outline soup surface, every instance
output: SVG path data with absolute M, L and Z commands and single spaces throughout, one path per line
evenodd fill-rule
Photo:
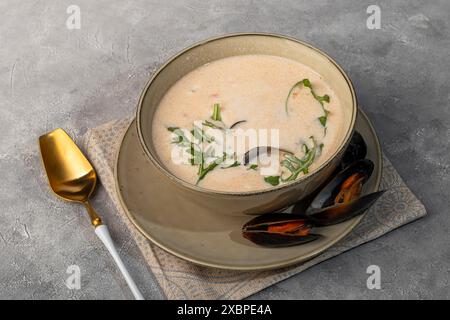
M 345 132 L 344 114 L 337 96 L 317 72 L 306 66 L 290 59 L 266 55 L 243 55 L 218 60 L 200 67 L 187 74 L 171 87 L 160 102 L 153 119 L 152 134 L 154 144 L 161 162 L 176 176 L 190 183 L 212 190 L 240 192 L 265 189 L 294 180 L 313 171 L 330 158 L 343 139 Z M 279 147 L 265 152 L 263 147 L 259 149 L 260 157 L 245 157 L 245 152 L 263 146 Z

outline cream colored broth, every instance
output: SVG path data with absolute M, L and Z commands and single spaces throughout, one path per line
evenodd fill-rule
M 220 103 L 222 121 L 229 125 L 241 120 L 247 120 L 238 126 L 242 129 L 279 129 L 279 143 L 281 148 L 293 151 L 300 159 L 303 155 L 301 141 L 308 141 L 308 137 L 314 136 L 318 144 L 323 144 L 322 152 L 315 159 L 308 171 L 313 171 L 328 159 L 340 144 L 344 134 L 344 114 L 340 106 L 339 99 L 318 73 L 306 66 L 290 59 L 266 55 L 244 55 L 222 59 L 197 68 L 183 77 L 165 94 L 156 111 L 153 122 L 153 141 L 159 157 L 168 169 L 176 176 L 188 182 L 195 184 L 198 178 L 198 166 L 187 164 L 177 164 L 172 161 L 173 134 L 168 131 L 168 127 L 192 128 L 194 121 L 210 119 L 214 103 Z M 259 170 L 251 170 L 243 165 L 226 169 L 218 168 L 210 172 L 197 184 L 202 187 L 215 190 L 240 192 L 265 189 L 273 186 L 265 181 Z M 318 118 L 324 114 L 321 105 L 312 95 L 310 89 L 300 86 L 294 90 L 288 101 L 288 114 L 285 109 L 286 96 L 293 85 L 304 78 L 309 79 L 317 95 L 329 95 L 330 99 L 329 103 L 324 103 L 325 108 L 330 111 L 326 125 L 326 134 Z

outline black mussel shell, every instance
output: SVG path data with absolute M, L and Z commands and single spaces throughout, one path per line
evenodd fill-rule
M 269 146 L 259 146 L 249 150 L 244 154 L 243 159 L 243 164 L 245 165 L 249 164 L 252 159 L 259 157 L 259 155 L 263 154 L 267 154 L 269 155 L 273 152 L 278 152 L 282 153 L 293 154 L 293 152 L 286 150 Z
M 373 171 L 374 167 L 373 162 L 367 159 L 356 161 L 340 172 L 329 182 L 325 186 L 315 197 L 306 211 L 307 215 L 311 211 L 316 210 L 335 205 L 335 199 L 338 194 L 341 190 L 342 184 L 353 175 L 357 173 L 362 175 L 366 178 L 363 181 L 363 183 L 367 181 L 370 177 Z
M 310 233 L 312 226 L 304 217 L 295 214 L 279 213 L 271 213 L 259 216 L 251 220 L 244 225 L 242 231 L 244 237 L 253 242 L 259 245 L 269 247 L 284 247 L 302 244 L 313 241 L 319 238 L 321 236 Z
M 306 215 L 310 223 L 317 227 L 327 226 L 337 224 L 346 221 L 364 213 L 385 191 L 383 190 L 366 195 L 352 201 L 327 207 L 320 209 L 313 209 L 308 211 Z
M 263 214 L 256 217 L 247 222 L 243 227 L 243 230 L 252 229 L 262 229 L 268 226 L 278 224 L 298 221 L 299 220 L 305 220 L 304 216 L 300 215 L 293 214 L 287 213 L 266 213 L 268 214 Z
M 353 135 L 345 152 L 342 159 L 341 164 L 343 168 L 347 167 L 349 165 L 358 160 L 364 159 L 367 154 L 367 146 L 362 136 L 358 131 L 354 131 Z
M 275 247 L 286 247 L 298 245 L 307 243 L 315 240 L 321 237 L 320 235 L 314 234 L 309 234 L 304 236 L 300 236 L 281 234 L 276 233 L 260 232 L 253 231 L 251 232 L 243 232 L 243 236 L 254 243 L 261 246 L 277 248 Z
M 312 201 L 318 193 L 319 190 L 320 192 L 320 188 L 312 194 L 306 197 L 299 201 L 298 201 L 294 204 L 291 212 L 294 214 L 303 214 L 306 212 L 310 205 Z M 325 185 L 327 184 L 322 184 Z
M 246 120 L 242 120 L 238 121 L 232 124 L 229 128 L 230 129 L 232 129 L 242 123 L 244 123 L 248 121 Z

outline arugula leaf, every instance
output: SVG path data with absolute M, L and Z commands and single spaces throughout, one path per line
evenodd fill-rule
M 331 112 L 327 110 L 324 108 L 323 108 L 325 115 L 318 118 L 319 120 L 319 121 L 323 127 L 326 127 L 326 125 L 329 113 Z
M 330 97 L 326 94 L 323 96 L 314 95 L 314 96 L 318 102 L 319 101 L 322 105 L 324 101 L 325 102 L 329 103 L 330 101 Z
M 294 84 L 289 91 L 285 101 L 285 109 L 287 114 L 289 113 L 288 110 L 288 105 L 289 99 L 293 91 L 298 87 L 303 84 L 304 86 L 310 85 L 309 81 L 308 79 L 304 79 Z M 306 82 L 306 85 L 305 84 Z
M 223 157 L 219 159 L 217 159 L 211 163 L 205 168 L 204 167 L 204 162 L 201 163 L 199 167 L 198 176 L 198 178 L 196 184 L 198 184 L 207 174 L 213 170 L 226 159 L 226 154 L 224 153 Z
M 316 151 L 316 156 L 320 156 L 322 153 L 322 152 L 324 145 L 322 142 L 318 147 Z
M 234 163 L 228 166 L 220 168 L 222 169 L 226 169 L 239 166 L 241 165 L 241 163 L 237 161 L 234 162 Z
M 168 131 L 173 132 L 180 129 L 178 128 L 180 127 L 168 127 L 168 129 L 167 127 Z
M 217 125 L 207 120 L 205 120 L 202 124 L 205 126 L 207 126 L 211 128 L 216 129 L 224 130 L 226 128 Z
M 179 144 L 183 146 L 185 146 L 190 143 L 188 138 L 187 138 L 182 130 L 178 127 L 169 127 L 166 129 L 177 136 L 170 142 L 174 144 Z
M 286 113 L 288 114 L 288 105 L 289 99 L 294 89 L 302 85 L 307 88 L 309 88 L 311 93 L 315 99 L 315 100 L 319 102 L 323 110 L 324 114 L 324 115 L 318 118 L 320 123 L 324 127 L 326 127 L 326 124 L 330 111 L 325 109 L 324 104 L 324 102 L 329 103 L 330 99 L 329 95 L 326 94 L 322 96 L 317 95 L 313 89 L 312 85 L 309 79 L 306 78 L 302 80 L 294 84 L 294 85 L 290 90 L 286 99 L 285 104 Z
M 312 141 L 313 145 L 311 148 L 304 144 L 303 143 L 302 148 L 304 155 L 301 159 L 293 155 L 286 155 L 284 160 L 280 164 L 287 169 L 291 173 L 289 177 L 280 179 L 284 182 L 292 181 L 296 179 L 300 173 L 308 174 L 310 165 L 314 162 L 315 157 L 319 155 L 323 147 L 323 143 L 318 146 L 313 136 L 309 137 Z
M 215 103 L 213 109 L 214 107 L 213 112 L 213 114 L 211 118 L 213 120 L 218 121 L 222 121 L 220 110 L 220 105 L 219 103 Z
M 201 142 L 205 141 L 209 143 L 213 142 L 215 140 L 214 136 L 210 136 L 205 133 L 205 131 L 196 126 L 195 125 L 193 130 L 191 130 L 191 133 L 194 137 L 196 139 L 201 143 Z
M 171 142 L 187 148 L 184 151 L 190 155 L 189 162 L 192 165 L 198 165 L 198 178 L 196 184 L 203 180 L 208 173 L 212 171 L 228 159 L 234 161 L 231 165 L 225 166 L 220 168 L 225 169 L 239 166 L 242 164 L 236 160 L 236 155 L 228 155 L 224 152 L 222 157 L 216 156 L 215 149 L 211 143 L 216 139 L 212 136 L 206 134 L 203 125 L 213 129 L 228 130 L 226 125 L 222 121 L 220 104 L 215 102 L 211 120 L 204 120 L 200 126 L 194 125 L 190 133 L 185 135 L 184 131 L 177 127 L 168 127 L 167 130 L 174 134 L 174 138 Z M 234 123 L 233 126 L 246 121 L 245 119 Z M 209 160 L 215 160 L 210 163 Z M 185 137 L 189 135 L 189 139 Z
M 280 176 L 266 176 L 265 178 L 264 176 L 264 181 L 272 185 L 273 186 L 277 186 L 280 182 Z
M 219 165 L 216 161 L 214 161 L 205 168 L 203 168 L 203 164 L 200 165 L 199 170 L 198 178 L 196 184 L 198 184 L 207 174 L 208 173 L 213 170 Z
M 198 146 L 193 143 L 192 142 L 190 148 L 186 150 L 192 157 L 191 157 L 190 161 L 191 165 L 201 164 L 203 163 L 205 158 L 206 158 L 203 152 L 200 151 L 202 150 L 198 150 L 199 148 Z

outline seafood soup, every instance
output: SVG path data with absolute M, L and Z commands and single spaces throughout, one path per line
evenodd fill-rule
M 160 102 L 153 119 L 152 137 L 159 159 L 171 173 L 187 182 L 212 190 L 238 192 L 261 190 L 288 183 L 313 172 L 332 157 L 343 141 L 347 128 L 346 114 L 342 108 L 338 97 L 319 73 L 296 61 L 272 55 L 243 55 L 225 58 L 203 65 L 184 76 L 169 89 Z

